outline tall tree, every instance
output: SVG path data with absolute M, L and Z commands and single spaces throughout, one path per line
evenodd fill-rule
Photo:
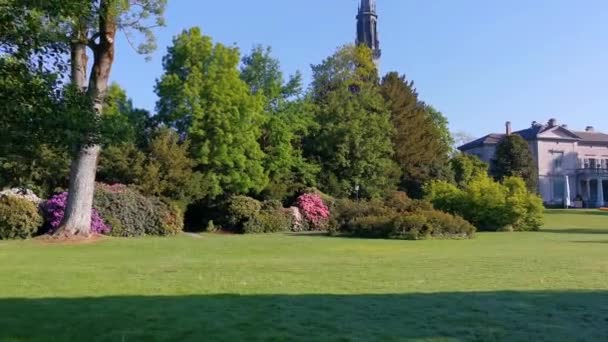
M 249 55 L 244 56 L 242 60 L 241 77 L 248 85 L 252 94 L 264 97 L 264 122 L 261 128 L 262 134 L 260 140 L 261 147 L 265 154 L 264 167 L 269 176 L 269 183 L 264 192 L 268 197 L 281 199 L 304 186 L 316 186 L 316 175 L 318 168 L 306 160 L 302 154 L 302 139 L 314 125 L 311 106 L 308 98 L 302 96 L 302 85 L 301 76 L 299 72 L 292 76 L 286 81 L 280 69 L 280 62 L 271 56 L 271 49 L 256 46 Z
M 60 128 L 69 135 L 76 136 L 73 147 L 76 152 L 72 163 L 70 175 L 70 192 L 64 220 L 56 234 L 70 236 L 77 235 L 88 236 L 90 232 L 91 213 L 97 161 L 100 149 L 100 133 L 98 123 L 102 115 L 107 93 L 108 81 L 114 60 L 116 35 L 118 30 L 123 30 L 129 38 L 135 31 L 144 34 L 146 40 L 139 46 L 139 51 L 143 53 L 149 52 L 154 46 L 153 37 L 150 27 L 162 25 L 162 16 L 167 0 L 56 0 L 42 1 L 20 0 L 7 0 L 2 3 L 8 11 L 2 11 L 3 20 L 11 17 L 13 20 L 0 26 L 0 35 L 10 53 L 25 60 L 34 58 L 38 63 L 40 70 L 55 66 L 59 72 L 65 71 L 64 67 L 69 66 L 69 87 L 63 95 L 65 103 L 70 105 L 66 109 L 79 121 L 80 117 L 90 117 L 89 124 L 74 132 L 67 127 Z M 92 57 L 91 72 L 87 73 L 89 58 L 86 49 L 90 49 Z
M 167 0 L 97 0 L 95 1 L 80 1 L 76 12 L 72 12 L 68 22 L 71 26 L 69 31 L 71 60 L 71 71 L 70 75 L 72 86 L 91 101 L 93 111 L 98 118 L 102 115 L 107 93 L 108 83 L 115 55 L 115 45 L 117 30 L 124 30 L 127 37 L 134 31 L 145 34 L 146 40 L 139 48 L 139 52 L 148 53 L 155 47 L 151 27 L 163 24 L 163 15 Z M 79 148 L 71 167 L 69 193 L 68 201 L 63 222 L 57 233 L 67 235 L 88 235 L 90 231 L 91 213 L 98 156 L 101 148 L 93 131 L 89 134 Z M 90 77 L 86 73 L 88 63 L 87 48 L 92 51 L 93 58 Z M 147 19 L 151 17 L 155 18 L 151 22 Z
M 116 83 L 112 83 L 108 88 L 103 116 L 102 134 L 107 142 L 112 143 L 117 142 L 121 144 L 128 143 L 134 143 L 139 146 L 144 146 L 148 137 L 151 133 L 153 124 L 150 113 L 146 110 L 133 107 L 132 101 L 127 95 L 126 91 Z
M 381 86 L 382 95 L 388 104 L 391 115 L 391 122 L 395 129 L 391 139 L 395 150 L 394 158 L 403 173 L 401 186 L 413 196 L 421 195 L 422 185 L 431 179 L 437 177 L 443 166 L 447 164 L 450 145 L 450 136 L 447 130 L 447 121 L 444 116 L 433 108 L 424 104 L 419 98 L 413 82 L 395 72 L 390 72 L 383 78 Z
M 493 162 L 491 171 L 495 178 L 501 181 L 508 177 L 516 176 L 524 179 L 529 190 L 533 192 L 537 192 L 538 170 L 531 151 L 526 140 L 517 134 L 513 134 L 506 137 L 497 145 L 496 150 L 495 158 Z
M 187 135 L 192 143 L 192 153 L 198 164 L 197 168 L 204 174 L 210 185 L 210 197 L 226 193 L 238 193 L 259 192 L 266 186 L 268 179 L 263 167 L 264 155 L 258 142 L 261 134 L 260 127 L 264 120 L 263 111 L 263 97 L 251 94 L 248 86 L 240 77 L 238 67 L 240 59 L 239 49 L 213 43 L 210 37 L 202 35 L 200 28 L 195 27 L 185 31 L 176 37 L 163 61 L 165 72 L 156 85 L 156 91 L 159 97 L 157 108 L 160 119 L 183 135 Z
M 335 195 L 352 195 L 358 186 L 363 196 L 376 196 L 387 190 L 394 188 L 398 177 L 398 170 L 392 159 L 393 149 L 390 138 L 394 134 L 390 121 L 390 114 L 386 107 L 379 88 L 377 71 L 370 48 L 359 46 L 345 46 L 320 64 L 312 67 L 313 71 L 312 96 L 316 107 L 316 120 L 319 125 L 319 130 L 307 138 L 307 153 L 322 166 L 321 180 L 324 189 Z

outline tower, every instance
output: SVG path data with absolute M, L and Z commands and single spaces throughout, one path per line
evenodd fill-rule
M 372 50 L 374 59 L 376 62 L 380 59 L 381 55 L 380 45 L 378 37 L 377 27 L 378 17 L 376 10 L 376 4 L 375 0 L 362 0 L 358 10 L 357 21 L 357 37 L 356 44 L 358 45 L 363 44 L 367 46 Z

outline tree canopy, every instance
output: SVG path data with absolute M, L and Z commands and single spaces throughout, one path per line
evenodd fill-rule
M 393 147 L 390 139 L 394 130 L 390 121 L 390 114 L 380 93 L 376 66 L 373 61 L 371 50 L 362 46 L 345 46 L 320 64 L 313 66 L 312 98 L 316 107 L 315 118 L 320 130 L 307 139 L 307 150 L 309 157 L 318 162 L 323 169 L 320 181 L 325 190 L 336 195 L 352 195 L 358 186 L 363 195 L 376 196 L 387 190 L 395 188 L 399 172 L 393 160 Z
M 497 145 L 495 157 L 492 167 L 492 174 L 500 181 L 508 177 L 521 177 L 525 181 L 527 186 L 530 191 L 537 192 L 538 170 L 527 142 L 520 135 L 513 134 L 506 137 Z
M 263 109 L 263 97 L 251 94 L 248 86 L 240 77 L 238 67 L 240 59 L 239 50 L 219 43 L 214 44 L 211 38 L 203 35 L 199 28 L 193 28 L 183 32 L 175 38 L 163 61 L 165 72 L 157 84 L 156 89 L 159 99 L 157 106 L 158 114 L 163 122 L 192 140 L 192 153 L 197 162 L 197 169 L 201 171 L 210 183 L 210 196 L 217 196 L 226 193 L 241 193 L 258 192 L 264 189 L 268 181 L 263 164 L 265 155 L 257 142 L 261 135 L 260 126 L 264 122 Z

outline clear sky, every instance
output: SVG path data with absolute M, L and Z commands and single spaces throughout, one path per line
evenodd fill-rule
M 477 0 L 378 0 L 379 30 L 382 51 L 381 72 L 397 71 L 414 80 L 422 99 L 438 108 L 449 118 L 452 131 L 466 131 L 474 136 L 504 131 L 504 121 L 511 120 L 515 129 L 527 128 L 533 120 L 545 123 L 551 116 L 575 129 L 582 129 L 589 124 L 608 133 L 608 0 L 517 0 L 499 1 Z M 343 44 L 353 42 L 355 38 L 355 16 L 359 0 L 168 0 L 167 27 L 157 31 L 159 48 L 149 63 L 139 56 L 121 39 L 112 78 L 124 87 L 137 106 L 153 110 L 156 100 L 154 89 L 155 80 L 162 74 L 162 58 L 174 35 L 189 27 L 198 26 L 215 41 L 239 46 L 246 53 L 256 44 L 270 45 L 286 73 L 301 70 L 308 82 L 310 75 L 310 64 L 317 64 Z

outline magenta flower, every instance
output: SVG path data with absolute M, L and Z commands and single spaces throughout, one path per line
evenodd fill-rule
M 52 197 L 40 205 L 46 220 L 51 227 L 49 233 L 52 233 L 57 230 L 62 222 L 67 204 L 68 192 L 63 192 Z M 107 234 L 111 231 L 111 227 L 106 224 L 96 209 L 93 208 L 91 220 L 91 232 L 97 234 Z
M 314 194 L 304 194 L 297 198 L 297 205 L 301 212 L 314 229 L 319 230 L 324 228 L 328 221 L 330 217 L 330 213 L 329 209 L 318 195 Z

